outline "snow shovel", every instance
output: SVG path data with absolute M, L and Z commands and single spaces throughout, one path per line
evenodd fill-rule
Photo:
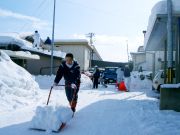
M 33 126 L 32 127 L 34 128 L 29 128 L 33 130 L 44 131 L 48 130 L 46 125 L 45 127 L 44 124 L 41 123 L 48 123 L 48 126 L 50 122 L 50 127 L 52 127 L 51 124 L 51 119 L 56 120 L 57 120 L 55 125 L 55 129 L 54 126 L 51 129 L 52 132 L 60 132 L 65 126 L 67 121 L 71 119 L 72 115 L 72 111 L 71 113 L 70 109 L 61 107 L 59 111 L 59 108 L 58 108 L 53 111 L 52 110 L 51 106 L 48 106 L 50 98 L 52 92 L 53 86 L 51 86 L 50 91 L 49 93 L 47 102 L 45 107 L 37 107 L 36 111 L 36 115 L 33 117 L 32 122 Z M 59 125 L 58 127 L 58 123 L 61 123 L 60 127 Z M 56 85 L 59 86 L 66 86 L 64 85 Z M 60 122 L 59 119 L 58 121 L 59 117 L 61 117 Z M 52 117 L 50 120 L 49 117 Z M 50 108 L 50 112 L 49 110 Z M 73 99 L 74 101 L 74 98 Z M 74 116 L 74 113 L 73 114 Z M 49 126 L 48 127 L 49 129 Z

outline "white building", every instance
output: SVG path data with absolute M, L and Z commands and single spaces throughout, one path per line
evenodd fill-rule
M 73 39 L 71 40 L 55 40 L 55 50 L 60 50 L 67 53 L 71 53 L 75 56 L 74 57 L 78 62 L 80 64 L 81 70 L 88 70 L 89 68 L 90 67 L 92 54 L 93 54 L 93 60 L 102 60 L 102 59 L 98 52 L 94 46 L 92 48 L 89 44 L 87 40 L 83 39 Z

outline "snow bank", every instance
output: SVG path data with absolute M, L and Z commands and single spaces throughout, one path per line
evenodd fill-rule
M 39 85 L 41 89 L 49 89 L 53 84 L 55 77 L 55 75 L 50 76 L 46 75 L 37 75 L 39 76 L 35 76 L 35 79 L 36 81 Z M 81 82 L 80 89 L 85 90 L 83 89 L 88 89 L 92 88 L 92 82 L 90 78 L 84 74 L 81 74 Z M 64 79 L 62 79 L 59 84 L 64 84 Z M 63 89 L 59 87 L 57 88 L 55 89 Z
M 47 131 L 58 131 L 58 128 L 59 130 L 61 124 L 63 123 L 67 123 L 72 117 L 73 113 L 70 108 L 62 106 L 38 106 L 36 110 L 36 113 L 31 122 L 31 128 L 39 129 L 43 129 Z
M 35 76 L 35 81 L 38 83 L 40 88 L 43 89 L 50 89 L 51 85 L 52 86 L 54 82 L 55 75 L 50 75 L 52 76 L 48 75 L 37 75 L 39 76 Z M 62 78 L 59 84 L 64 84 L 64 79 Z
M 87 76 L 85 74 L 81 74 L 81 82 L 80 89 L 91 89 L 93 84 L 91 79 Z
M 38 85 L 32 78 L 32 77 L 26 70 L 12 62 L 8 55 L 6 54 L 2 51 L 0 51 L 0 98 L 1 96 L 0 101 L 1 111 L 10 110 L 11 110 L 24 106 L 26 106 L 30 104 L 35 100 L 35 96 L 37 95 L 37 90 L 39 89 Z
M 147 75 L 151 72 L 145 71 L 142 73 L 140 73 L 135 71 L 131 73 L 131 81 L 130 90 L 135 91 L 139 90 L 137 91 L 143 91 L 147 89 L 148 89 L 148 90 L 152 88 L 152 81 L 146 78 L 146 74 Z M 141 74 L 145 75 L 145 76 L 144 80 L 142 80 L 140 79 L 140 75 L 143 75 Z

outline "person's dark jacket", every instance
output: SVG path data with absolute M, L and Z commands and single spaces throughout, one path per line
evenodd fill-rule
M 100 72 L 97 68 L 95 72 L 93 75 L 94 78 L 99 78 L 100 76 Z
M 60 65 L 55 78 L 54 82 L 58 84 L 62 77 L 64 77 L 66 86 L 68 83 L 69 85 L 73 83 L 77 85 L 78 87 L 80 83 L 81 74 L 80 73 L 80 67 L 79 65 L 75 60 L 72 67 L 71 68 L 67 67 L 67 66 L 65 61 L 63 61 L 61 65 Z
M 124 77 L 130 77 L 130 69 L 129 68 L 125 68 L 124 71 Z
M 46 44 L 51 45 L 51 41 L 50 38 L 47 38 L 45 42 L 43 43 Z

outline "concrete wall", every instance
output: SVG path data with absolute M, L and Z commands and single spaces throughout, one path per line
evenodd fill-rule
M 26 70 L 32 74 L 34 75 L 38 75 L 40 74 L 40 70 L 41 70 L 41 74 L 44 75 L 50 75 L 50 69 L 51 61 L 51 57 L 47 56 L 43 56 L 45 55 L 41 56 L 40 55 L 40 60 L 27 60 Z M 59 59 L 54 58 L 54 67 L 57 67 L 53 69 L 53 74 L 56 74 L 59 64 L 60 66 L 61 60 Z M 42 70 L 40 69 L 43 68 Z M 45 68 L 46 67 L 48 68 Z

